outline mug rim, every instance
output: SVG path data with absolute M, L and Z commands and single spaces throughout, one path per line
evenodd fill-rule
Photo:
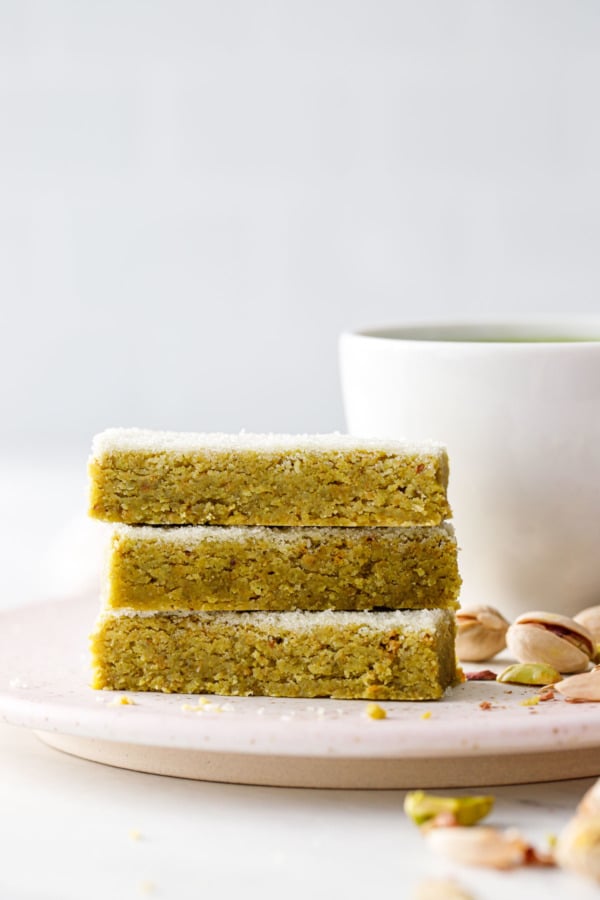
M 342 337 L 396 344 L 417 344 L 510 347 L 551 347 L 600 346 L 600 316 L 536 316 L 521 317 L 424 320 L 401 323 L 394 325 L 370 326 L 342 332 Z

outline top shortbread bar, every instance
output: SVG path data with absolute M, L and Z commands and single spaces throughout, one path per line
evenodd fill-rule
M 133 429 L 110 429 L 95 437 L 89 467 L 91 483 L 90 513 L 94 518 L 130 524 L 180 525 L 185 524 L 301 526 L 305 525 L 374 526 L 436 525 L 451 515 L 447 498 L 448 462 L 446 448 L 432 443 L 415 444 L 359 438 L 338 434 L 299 436 L 286 435 L 173 433 Z

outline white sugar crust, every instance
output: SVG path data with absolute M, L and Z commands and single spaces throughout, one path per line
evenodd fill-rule
M 371 527 L 301 526 L 280 527 L 270 526 L 211 526 L 197 525 L 164 527 L 158 526 L 115 524 L 112 528 L 113 537 L 126 541 L 163 544 L 167 546 L 182 546 L 192 549 L 201 544 L 216 543 L 235 543 L 246 544 L 254 542 L 261 542 L 280 547 L 298 542 L 305 543 L 309 541 L 319 545 L 327 541 L 341 538 L 348 543 L 358 543 L 375 534 L 378 540 L 388 541 L 392 544 L 407 541 L 417 541 L 436 536 L 443 540 L 456 540 L 452 523 L 445 522 L 437 526 Z
M 340 433 L 291 435 L 287 434 L 260 434 L 241 432 L 236 434 L 157 431 L 134 428 L 110 428 L 95 436 L 92 446 L 92 457 L 97 459 L 123 451 L 142 451 L 150 453 L 178 452 L 187 453 L 199 453 L 249 451 L 269 453 L 285 451 L 294 452 L 342 452 L 359 450 L 383 452 L 387 454 L 402 456 L 409 454 L 437 458 L 446 454 L 445 446 L 432 441 L 414 442 L 373 438 L 364 438 Z
M 341 629 L 356 627 L 376 633 L 396 628 L 405 633 L 433 633 L 449 624 L 455 615 L 452 611 L 444 609 L 352 612 L 335 610 L 270 612 L 262 611 L 240 612 L 215 612 L 178 610 L 174 611 L 140 611 L 128 608 L 102 611 L 98 620 L 98 627 L 110 620 L 122 618 L 136 618 L 143 619 L 163 617 L 169 620 L 191 618 L 200 623 L 217 624 L 221 627 L 233 629 L 247 627 L 303 632 L 322 627 Z

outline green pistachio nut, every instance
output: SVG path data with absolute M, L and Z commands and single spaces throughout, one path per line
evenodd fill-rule
M 562 675 L 553 667 L 544 663 L 517 663 L 509 666 L 501 673 L 497 677 L 498 682 L 534 686 L 542 686 L 556 683 L 562 680 Z
M 494 796 L 486 796 L 442 797 L 428 794 L 422 791 L 414 791 L 407 794 L 404 805 L 405 813 L 419 826 L 441 815 L 449 815 L 454 817 L 458 825 L 465 826 L 472 826 L 489 814 L 494 804 Z

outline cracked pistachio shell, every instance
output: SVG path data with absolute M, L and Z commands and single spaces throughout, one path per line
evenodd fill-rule
M 591 635 L 585 627 L 571 618 L 552 613 L 540 611 L 533 611 L 519 616 L 507 632 L 507 645 L 510 651 L 519 662 L 548 664 L 563 674 L 584 672 L 595 654 L 595 646 Z
M 600 883 L 600 815 L 577 815 L 569 822 L 559 836 L 555 852 L 555 858 L 559 865 Z
M 476 796 L 445 797 L 428 794 L 423 791 L 415 791 L 407 794 L 404 805 L 405 813 L 418 825 L 422 825 L 440 815 L 450 815 L 454 817 L 458 825 L 467 826 L 473 825 L 489 814 L 494 804 L 494 796 Z
M 519 684 L 533 686 L 542 686 L 552 684 L 561 681 L 562 677 L 558 671 L 548 664 L 536 663 L 518 663 L 507 667 L 504 671 L 497 676 L 497 681 L 504 683 Z
M 506 635 L 509 624 L 499 611 L 490 606 L 478 605 L 459 609 L 456 614 L 457 630 L 456 649 L 459 659 L 466 662 L 478 662 L 488 660 L 506 647 Z

